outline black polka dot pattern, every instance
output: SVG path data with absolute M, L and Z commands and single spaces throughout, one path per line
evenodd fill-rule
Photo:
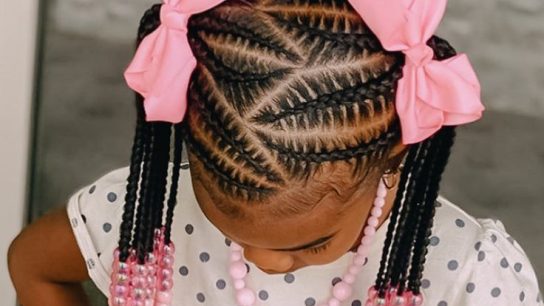
M 199 292 L 196 296 L 197 301 L 201 303 L 204 303 L 205 301 L 205 296 L 204 294 L 200 292 L 200 294 Z
M 306 299 L 304 303 L 305 305 L 306 306 L 312 306 L 316 305 L 316 300 L 314 298 L 310 297 Z
M 200 261 L 204 263 L 209 261 L 210 260 L 210 256 L 207 252 L 203 252 L 201 253 L 200 253 L 199 257 Z
M 491 296 L 496 297 L 498 297 L 501 293 L 501 289 L 497 287 L 496 287 L 492 289 L 491 292 Z
M 264 301 L 266 301 L 268 299 L 269 295 L 267 291 L 265 290 L 260 290 L 258 294 L 259 298 L 260 299 Z
M 421 283 L 421 287 L 424 289 L 428 289 L 430 286 L 431 285 L 430 280 L 426 279 L 422 279 Z
M 185 227 L 185 232 L 189 235 L 193 234 L 194 229 L 193 225 L 189 224 L 188 223 Z
M 179 268 L 179 273 L 183 276 L 187 276 L 189 273 L 188 267 L 184 266 L 183 266 Z
M 437 221 L 429 238 L 429 251 L 420 285 L 426 297 L 425 306 L 477 305 L 503 305 L 505 299 L 514 300 L 513 304 L 520 303 L 542 306 L 536 287 L 518 281 L 527 279 L 532 268 L 519 251 L 519 246 L 510 235 L 503 233 L 499 223 L 476 224 L 473 218 L 453 211 L 447 202 L 441 203 L 437 201 Z M 172 305 L 235 305 L 234 286 L 228 270 L 230 240 L 212 228 L 210 224 L 201 222 L 202 215 L 194 216 L 188 213 L 187 206 L 194 205 L 191 209 L 198 212 L 198 205 L 184 200 L 184 205 L 176 207 L 183 210 L 175 215 L 176 232 L 172 235 L 176 246 L 174 282 L 174 292 L 184 292 L 189 293 L 176 295 Z M 120 207 L 125 184 L 117 184 L 113 187 L 102 184 L 94 184 L 87 190 L 83 190 L 80 196 L 80 209 L 71 215 L 69 221 L 75 232 L 88 228 L 96 248 L 84 256 L 87 268 L 97 270 L 106 264 L 110 264 L 113 242 L 117 237 L 113 233 L 118 227 L 122 211 Z M 248 276 L 248 287 L 254 290 L 257 299 L 256 305 L 282 306 L 282 301 L 292 301 L 292 306 L 314 306 L 326 301 L 333 286 L 341 281 L 340 277 L 345 271 L 345 265 L 337 265 L 333 268 L 320 270 L 320 277 L 312 277 L 306 268 L 295 272 L 275 275 L 266 275 L 267 281 L 262 277 L 267 273 L 257 269 Z M 367 265 L 372 274 L 363 269 L 353 288 L 368 288 L 375 276 L 379 255 L 370 257 Z M 358 289 L 343 306 L 364 306 L 366 294 Z M 180 193 L 186 196 L 190 183 L 181 181 Z M 445 292 L 453 290 L 458 294 L 453 301 Z M 210 233 L 217 233 L 217 236 L 207 237 Z M 251 263 L 246 264 L 249 273 Z M 111 214 L 119 211 L 118 217 Z M 127 178 L 123 174 L 122 183 Z M 88 208 L 83 206 L 89 202 Z
M 226 286 L 226 281 L 222 279 L 219 279 L 216 283 L 216 287 L 221 290 L 223 290 Z
M 113 192 L 109 192 L 107 195 L 107 200 L 111 203 L 115 202 L 117 199 L 117 194 Z
M 456 225 L 461 228 L 465 227 L 465 223 L 464 221 L 460 219 L 456 219 L 455 222 Z
M 448 269 L 452 271 L 456 270 L 458 267 L 458 262 L 456 260 L 452 260 L 448 262 Z
M 293 274 L 289 273 L 287 273 L 284 277 L 285 282 L 291 284 L 289 283 L 293 283 L 295 280 L 295 276 Z
M 109 223 L 105 223 L 104 222 L 103 227 L 104 232 L 109 233 L 111 231 L 112 227 L 113 226 Z
M 440 240 L 437 236 L 434 236 L 430 238 L 429 243 L 432 246 L 437 246 L 439 244 Z

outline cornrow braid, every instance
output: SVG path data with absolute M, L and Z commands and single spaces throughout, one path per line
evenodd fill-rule
M 186 121 L 188 147 L 200 165 L 194 171 L 206 171 L 228 197 L 250 201 L 262 201 L 284 189 L 288 180 L 307 180 L 325 162 L 343 161 L 368 172 L 369 168 L 382 166 L 375 163 L 400 142 L 400 130 L 393 103 L 395 82 L 402 77 L 403 58 L 400 54 L 383 51 L 378 40 L 346 1 L 260 1 L 228 1 L 208 11 L 192 16 L 188 25 L 189 40 L 198 64 L 192 76 L 188 97 L 189 103 Z M 335 51 L 334 57 L 322 52 L 323 47 L 301 40 L 303 31 L 311 33 L 311 41 L 329 43 L 335 41 L 345 49 Z M 305 29 L 288 21 L 312 20 Z M 362 174 L 358 171 L 353 171 L 354 176 Z M 306 9 L 289 10 L 294 7 Z M 320 135 L 318 131 L 329 131 Z

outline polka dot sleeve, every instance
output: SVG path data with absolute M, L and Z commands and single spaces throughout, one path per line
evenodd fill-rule
M 475 305 L 512 306 L 522 305 L 531 306 L 544 306 L 535 273 L 527 256 L 521 246 L 506 232 L 503 223 L 489 219 L 477 219 L 481 226 L 480 234 L 466 263 L 460 270 L 460 286 L 450 292 L 451 296 L 448 303 L 438 306 L 455 305 Z
M 126 180 L 130 170 L 126 167 L 109 172 L 91 184 L 80 189 L 70 197 L 67 207 L 67 211 L 77 243 L 86 262 L 89 275 L 96 285 L 106 295 L 108 290 L 113 251 L 117 246 L 120 222 L 123 211 L 123 204 L 126 191 Z

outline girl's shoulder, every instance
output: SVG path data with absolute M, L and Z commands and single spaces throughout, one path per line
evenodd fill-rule
M 425 294 L 436 296 L 440 296 L 439 306 L 454 305 L 509 305 L 543 305 L 536 276 L 529 259 L 521 246 L 507 231 L 501 221 L 487 218 L 476 218 L 470 215 L 458 206 L 443 197 L 438 197 L 436 204 L 436 212 L 432 234 L 429 240 L 429 251 L 426 261 L 424 276 L 422 283 Z

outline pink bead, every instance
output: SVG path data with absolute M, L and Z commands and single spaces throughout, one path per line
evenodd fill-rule
M 148 264 L 150 265 L 146 265 L 146 269 L 148 270 L 148 275 L 155 275 L 157 271 L 157 267 L 158 266 L 154 265 Z
M 170 245 L 164 245 L 163 247 L 163 251 L 165 255 L 169 255 L 173 256 L 175 253 L 175 247 L 173 243 L 168 244 Z
M 361 267 L 364 265 L 366 261 L 366 257 L 363 255 L 357 254 L 354 259 L 354 264 Z
M 361 268 L 361 266 L 358 266 L 354 264 L 352 264 L 348 269 L 349 273 L 355 275 L 356 275 L 360 272 Z
M 142 300 L 136 300 L 130 305 L 135 306 L 145 306 L 145 302 L 142 298 Z
M 112 306 L 123 306 L 127 305 L 127 300 L 125 298 L 121 297 L 115 297 L 109 301 L 109 305 Z
M 157 277 L 154 275 L 148 275 L 146 278 L 147 284 L 151 286 L 155 286 L 155 284 L 157 281 Z
M 157 263 L 157 258 L 155 254 L 153 253 L 149 253 L 148 255 L 147 253 L 146 259 L 145 261 L 147 266 L 151 265 L 151 266 Z
M 115 286 L 110 286 L 110 294 L 111 292 L 112 296 L 119 297 L 126 297 L 128 294 L 129 293 L 128 286 L 122 285 L 113 285 Z
M 376 232 L 376 229 L 374 227 L 370 226 L 366 226 L 364 229 L 364 234 L 367 236 L 374 236 Z
M 230 258 L 231 262 L 241 261 L 240 260 L 242 259 L 242 255 L 241 253 L 237 251 L 238 252 L 233 252 L 230 254 Z
M 387 195 L 387 188 L 384 186 L 386 185 L 380 184 L 377 191 L 377 197 L 381 198 L 385 198 Z
M 130 295 L 133 300 L 136 301 L 143 300 L 145 296 L 145 291 L 141 288 L 132 288 L 131 295 Z
M 131 282 L 132 286 L 140 288 L 146 287 L 147 285 L 147 278 L 144 276 L 134 276 L 131 278 Z
M 170 255 L 167 255 L 163 257 L 161 261 L 161 266 L 166 267 L 172 267 L 174 262 L 174 257 Z
M 419 306 L 423 305 L 423 297 L 419 294 L 417 295 L 412 295 L 411 297 L 409 306 Z
M 382 209 L 378 207 L 373 207 L 371 211 L 371 215 L 378 218 L 382 215 Z
M 245 286 L 245 281 L 242 279 L 237 279 L 236 281 L 235 279 L 234 285 L 235 289 L 239 289 L 240 290 L 244 288 Z
M 402 296 L 395 296 L 393 299 L 392 305 L 395 306 L 406 306 L 406 301 L 404 297 Z
M 245 277 L 247 273 L 247 268 L 244 262 L 240 261 L 236 261 L 238 262 L 231 263 L 229 271 L 232 278 L 238 280 L 236 279 L 241 279 Z
M 364 245 L 369 246 L 372 244 L 373 237 L 365 236 L 361 239 L 361 243 Z
M 171 268 L 162 268 L 160 272 L 161 277 L 164 279 L 168 279 L 172 277 L 173 275 L 173 269 Z
M 133 275 L 144 276 L 146 276 L 148 272 L 147 267 L 144 265 L 137 264 L 137 265 L 132 266 L 131 270 L 132 270 Z
M 126 274 L 119 273 L 115 275 L 115 279 L 116 283 L 121 284 L 127 284 L 129 282 L 129 278 L 127 274 Z
M 380 197 L 376 197 L 373 203 L 373 205 L 376 207 L 380 207 L 381 209 L 384 205 L 385 207 L 385 199 Z
M 116 272 L 118 272 L 124 274 L 128 274 L 128 273 L 130 270 L 130 265 L 124 262 L 119 262 L 116 268 Z
M 339 300 L 335 298 L 332 298 L 328 301 L 327 306 L 340 306 L 340 302 Z
M 239 245 L 233 242 L 232 241 L 230 247 L 232 251 L 238 251 L 238 252 L 242 251 L 242 247 Z
M 166 280 L 162 280 L 160 286 L 160 291 L 168 291 L 172 289 L 173 288 L 173 284 L 172 280 L 170 280 L 164 279 Z
M 378 292 L 375 288 L 374 286 L 373 286 L 368 289 L 367 295 L 369 299 L 373 299 L 377 297 L 378 296 Z
M 172 302 L 173 295 L 171 291 L 165 292 L 160 291 L 158 292 L 157 293 L 155 299 L 157 302 L 164 303 L 168 304 Z
M 357 249 L 357 254 L 365 256 L 367 255 L 369 250 L 369 246 L 367 245 L 365 245 L 361 244 Z
M 377 217 L 373 216 L 371 216 L 370 218 L 369 216 L 368 222 L 367 220 L 368 225 L 375 227 L 377 227 L 379 223 L 379 219 Z
M 344 301 L 348 299 L 351 295 L 352 293 L 352 288 L 350 285 L 343 281 L 341 281 L 336 284 L 333 288 L 333 296 L 340 301 Z
M 355 282 L 355 275 L 350 273 L 346 273 L 346 275 L 345 273 L 342 279 L 347 283 L 351 285 Z
M 240 306 L 252 306 L 255 302 L 256 298 L 255 293 L 251 290 L 247 288 L 244 288 L 239 290 L 236 294 L 236 298 Z

